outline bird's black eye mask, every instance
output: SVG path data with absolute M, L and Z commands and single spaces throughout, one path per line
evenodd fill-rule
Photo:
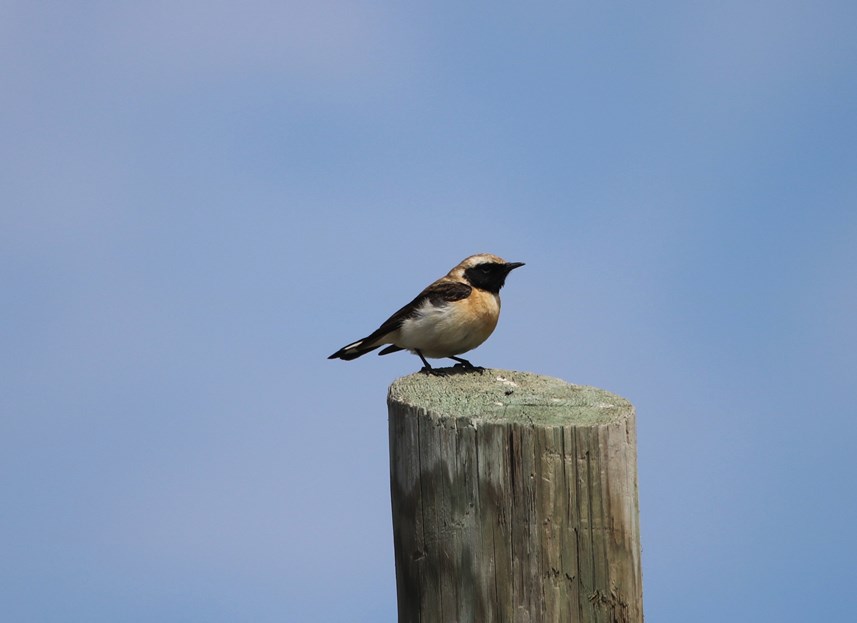
M 504 284 L 507 275 L 509 271 L 505 264 L 499 264 L 491 262 L 486 262 L 467 268 L 464 272 L 465 277 L 472 286 L 497 294 Z

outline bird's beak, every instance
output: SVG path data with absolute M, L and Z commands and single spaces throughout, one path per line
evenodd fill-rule
M 526 265 L 522 262 L 511 262 L 506 264 L 506 266 L 507 272 L 519 267 Z

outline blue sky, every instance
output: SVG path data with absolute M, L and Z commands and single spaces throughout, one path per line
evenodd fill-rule
M 852 2 L 663 2 L 638 5 L 339 2 L 0 2 L 0 187 L 0 375 L 0 609 L 13 621 L 394 621 L 395 589 L 389 504 L 385 391 L 391 381 L 420 367 L 408 353 L 344 363 L 325 356 L 363 335 L 465 256 L 485 251 L 528 264 L 508 279 L 499 329 L 470 359 L 481 365 L 537 372 L 618 392 L 637 406 L 645 611 L 652 622 L 845 620 L 855 577 L 855 531 L 857 316 L 857 6 Z

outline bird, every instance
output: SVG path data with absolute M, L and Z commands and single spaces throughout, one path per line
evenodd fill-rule
M 378 354 L 385 355 L 405 349 L 419 356 L 423 364 L 422 373 L 444 374 L 429 364 L 427 358 L 437 359 L 448 358 L 457 362 L 454 367 L 480 371 L 485 370 L 458 356 L 480 346 L 493 332 L 497 324 L 501 306 L 499 294 L 510 271 L 525 265 L 521 262 L 508 262 L 493 254 L 481 253 L 465 258 L 445 275 L 428 286 L 410 302 L 394 313 L 373 332 L 366 337 L 346 345 L 327 358 L 350 361 L 386 345 Z

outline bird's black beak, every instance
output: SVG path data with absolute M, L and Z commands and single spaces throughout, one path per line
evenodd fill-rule
M 509 272 L 514 269 L 525 265 L 525 263 L 521 262 L 510 262 L 505 265 L 507 270 L 507 272 Z

